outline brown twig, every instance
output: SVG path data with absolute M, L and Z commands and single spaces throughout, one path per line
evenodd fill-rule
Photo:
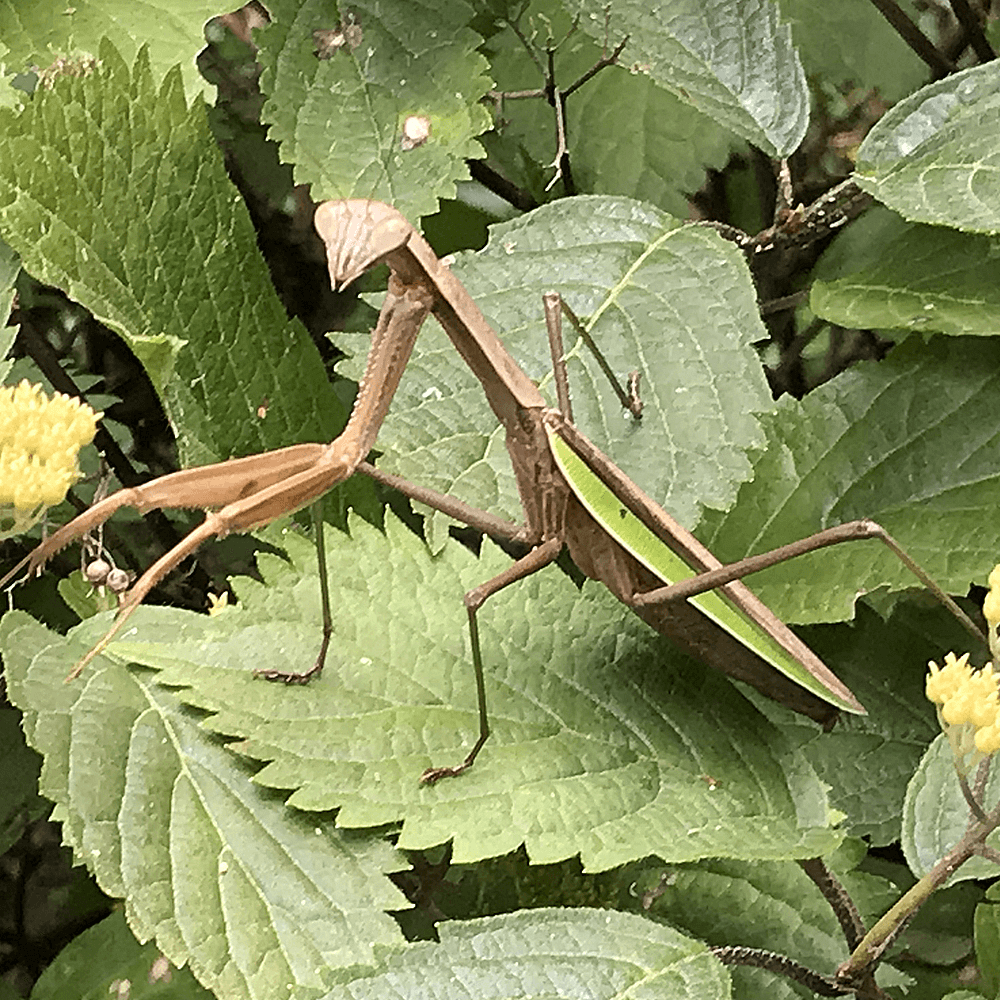
M 736 946 L 717 946 L 709 949 L 724 965 L 739 965 L 760 968 L 783 976 L 803 985 L 817 995 L 829 997 L 843 996 L 854 991 L 852 987 L 846 987 L 827 977 L 822 976 L 805 966 L 783 955 L 762 949 Z
M 865 934 L 865 928 L 858 911 L 848 892 L 821 858 L 817 857 L 810 859 L 802 859 L 797 863 L 818 888 L 831 907 L 842 929 L 848 946 L 852 951 L 859 945 Z
M 562 178 L 567 196 L 576 192 L 571 169 L 566 122 L 566 101 L 568 97 L 606 67 L 616 63 L 628 40 L 626 35 L 609 56 L 606 39 L 602 56 L 568 88 L 563 89 L 557 88 L 554 61 L 555 53 L 561 44 L 577 30 L 579 20 L 575 20 L 561 42 L 547 45 L 545 65 L 518 23 L 518 18 L 510 18 L 507 23 L 543 76 L 546 84 L 539 89 L 506 92 L 490 91 L 487 96 L 494 101 L 498 120 L 502 119 L 503 100 L 544 97 L 555 111 L 556 125 L 556 153 L 551 165 L 555 172 L 545 188 L 547 192 Z
M 572 84 L 562 92 L 566 98 L 587 82 L 601 70 L 607 66 L 615 64 L 628 41 L 630 36 L 626 35 L 609 56 L 604 56 L 597 62 Z
M 996 58 L 996 54 L 983 32 L 980 22 L 967 0 L 950 0 L 951 6 L 956 17 L 963 29 L 965 37 L 972 47 L 981 63 L 989 62 Z
M 945 76 L 955 72 L 955 66 L 933 43 L 900 7 L 894 0 L 871 0 L 872 3 L 916 54 L 932 69 L 937 76 Z
M 466 160 L 472 178 L 503 198 L 516 208 L 524 213 L 538 207 L 538 201 L 526 190 L 512 183 L 482 160 L 470 160 Z

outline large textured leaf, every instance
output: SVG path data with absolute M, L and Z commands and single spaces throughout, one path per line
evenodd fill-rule
M 177 72 L 158 87 L 142 54 L 131 73 L 107 42 L 101 49 L 102 69 L 84 78 L 60 81 L 52 91 L 41 91 L 20 115 L 0 109 L 0 232 L 36 278 L 61 288 L 125 338 L 147 368 L 181 437 L 183 464 L 197 464 L 304 440 L 332 438 L 344 414 L 323 372 L 319 355 L 300 322 L 288 320 L 257 249 L 250 218 L 228 179 L 200 106 L 187 109 Z M 257 409 L 268 400 L 264 420 Z
M 720 676 L 682 658 L 596 584 L 580 591 L 554 566 L 492 598 L 480 615 L 493 734 L 473 769 L 456 779 L 425 787 L 417 781 L 426 766 L 460 761 L 478 730 L 463 592 L 509 566 L 511 559 L 488 544 L 481 560 L 454 544 L 432 559 L 420 540 L 388 517 L 386 536 L 355 518 L 352 538 L 330 531 L 327 543 L 337 629 L 322 678 L 307 687 L 274 686 L 252 678 L 253 668 L 306 666 L 314 659 L 319 639 L 319 601 L 312 545 L 289 533 L 282 537 L 295 565 L 261 556 L 267 585 L 237 580 L 242 606 L 212 618 L 158 608 L 140 609 L 127 638 L 109 647 L 109 659 L 161 667 L 152 689 L 185 684 L 179 696 L 214 713 L 206 726 L 241 740 L 238 750 L 270 764 L 253 778 L 259 784 L 295 790 L 288 802 L 301 810 L 336 810 L 340 827 L 370 827 L 405 819 L 398 846 L 423 849 L 453 839 L 453 861 L 464 862 L 506 853 L 524 843 L 535 864 L 580 855 L 587 869 L 601 870 L 651 854 L 678 861 L 707 856 L 768 857 L 812 856 L 836 845 L 823 789 L 802 757 Z M 100 615 L 72 633 L 60 660 L 66 672 L 81 648 L 98 638 L 108 619 Z M 124 686 L 149 686 L 146 677 L 109 664 L 101 674 Z
M 574 184 L 578 192 L 621 195 L 642 199 L 683 218 L 689 212 L 689 194 L 703 186 L 706 166 L 722 170 L 735 138 L 723 127 L 641 73 L 632 73 L 625 62 L 605 68 L 569 97 L 566 110 L 566 130 Z M 556 146 L 552 108 L 543 99 L 509 100 L 503 104 L 501 125 L 483 137 L 492 165 L 510 179 L 532 192 L 540 202 L 548 199 L 545 189 L 553 177 Z M 555 55 L 556 82 L 568 87 L 603 56 L 600 45 L 583 32 L 568 33 L 571 23 L 558 0 L 536 0 L 522 17 L 521 24 L 544 32 L 561 41 Z M 489 39 L 488 50 L 492 70 L 500 90 L 515 91 L 544 86 L 543 76 L 514 32 L 506 29 Z
M 909 786 L 904 806 L 902 833 L 902 845 L 909 867 L 919 877 L 927 874 L 942 857 L 955 846 L 966 832 L 970 816 L 969 807 L 961 791 L 954 767 L 954 761 L 947 737 L 941 734 L 927 751 Z M 991 859 L 972 857 L 951 876 L 951 881 L 996 877 L 996 862 Z M 1000 798 L 1000 772 L 991 766 L 982 800 L 986 812 L 993 811 Z M 986 840 L 987 845 L 995 849 L 1000 848 L 1000 832 L 994 831 Z
M 329 999 L 363 998 L 392 1000 L 427 995 L 431 983 L 439 1000 L 556 1000 L 620 1000 L 625 997 L 655 997 L 661 1000 L 728 1000 L 731 994 L 728 973 L 704 945 L 668 927 L 632 915 L 603 910 L 536 909 L 471 921 L 453 921 L 440 924 L 441 943 L 424 942 L 390 957 L 382 969 L 348 980 L 328 995 Z
M 469 178 L 464 159 L 484 155 L 475 137 L 489 126 L 488 113 L 478 102 L 491 86 L 485 59 L 476 50 L 482 39 L 466 26 L 474 11 L 462 0 L 368 0 L 342 7 L 344 21 L 327 0 L 279 0 L 268 5 L 274 23 L 256 35 L 264 72 L 260 84 L 269 97 L 262 114 L 271 125 L 269 136 L 281 143 L 281 158 L 295 164 L 295 182 L 312 184 L 314 198 L 374 197 L 392 204 L 413 219 L 437 211 L 437 199 L 455 196 L 455 181 Z M 412 115 L 428 119 L 431 134 L 424 143 L 408 150 L 401 145 L 404 121 Z M 343 41 L 331 49 L 338 31 Z M 317 41 L 328 46 L 317 53 Z
M 650 913 L 716 947 L 734 944 L 782 954 L 822 973 L 830 974 L 849 954 L 841 929 L 830 906 L 802 869 L 793 863 L 758 862 L 752 866 L 731 861 L 706 860 L 694 865 L 685 865 L 674 872 L 668 888 L 652 905 Z M 756 969 L 740 969 L 733 969 L 734 995 L 749 998 L 791 998 L 801 996 L 784 977 Z M 853 872 L 846 884 L 859 905 L 863 902 L 853 894 L 858 890 L 888 907 L 894 901 L 883 885 L 872 885 L 873 879 Z M 882 916 L 880 911 L 861 913 L 866 918 Z
M 797 403 L 785 399 L 775 416 L 766 420 L 768 446 L 756 463 L 756 479 L 743 488 L 730 515 L 707 518 L 701 537 L 725 562 L 790 541 L 824 527 L 863 516 L 877 519 L 947 591 L 964 595 L 971 581 L 984 582 L 1000 551 L 1000 533 L 995 513 L 1000 502 L 1000 484 L 994 444 L 1000 425 L 996 404 L 1000 346 L 994 338 L 935 337 L 926 342 L 911 336 L 880 363 L 864 363 Z M 876 541 L 814 553 L 754 575 L 750 585 L 783 619 L 796 622 L 849 619 L 856 595 L 887 585 L 897 589 L 918 585 L 901 563 Z
M 83 654 L 94 635 L 93 621 L 68 640 L 50 632 L 17 610 L 0 621 L 0 633 L 9 698 L 24 711 L 27 739 L 45 758 L 39 789 L 57 804 L 54 817 L 63 821 L 63 837 L 109 895 L 125 896 L 129 924 L 141 941 L 152 937 L 174 964 L 189 963 L 199 980 L 221 998 L 313 997 L 325 985 L 329 965 L 371 962 L 375 944 L 400 944 L 399 931 L 382 909 L 406 907 L 405 901 L 382 875 L 401 864 L 382 838 L 338 832 L 328 818 L 288 812 L 279 798 L 251 783 L 252 768 L 227 751 L 202 727 L 200 714 L 185 706 L 148 671 L 126 671 L 116 664 L 100 663 L 78 684 L 64 685 L 66 658 Z
M 927 661 L 941 658 L 948 649 L 965 650 L 969 645 L 969 636 L 948 613 L 922 594 L 912 600 L 900 602 L 885 622 L 864 604 L 860 605 L 855 623 L 815 626 L 797 630 L 810 647 L 830 666 L 869 710 L 868 716 L 845 719 L 829 734 L 819 734 L 800 717 L 754 695 L 756 704 L 794 740 L 830 789 L 830 805 L 846 815 L 844 826 L 852 836 L 863 837 L 880 846 L 899 839 L 902 807 L 907 785 L 926 747 L 940 732 L 933 706 L 925 697 L 924 682 Z M 828 553 L 828 559 L 836 561 L 836 550 Z
M 0 50 L 5 50 L 4 60 L 10 69 L 23 71 L 34 65 L 44 70 L 60 58 L 73 62 L 98 55 L 101 39 L 108 39 L 127 60 L 133 60 L 142 46 L 148 48 L 150 65 L 158 83 L 178 63 L 186 91 L 193 94 L 208 90 L 209 86 L 195 68 L 195 56 L 204 46 L 204 24 L 222 10 L 219 4 L 197 0 L 145 0 L 141 3 L 123 3 L 118 0 L 77 0 L 70 4 L 55 0 L 3 0 L 0 4 Z
M 809 93 L 788 26 L 780 22 L 778 5 L 770 0 L 729 0 L 723 3 L 705 3 L 701 0 L 616 0 L 610 4 L 600 0 L 566 0 L 567 9 L 580 16 L 580 28 L 604 45 L 607 26 L 631 39 L 622 57 L 625 65 L 633 65 L 716 121 L 773 156 L 787 156 L 800 145 L 809 121 Z
M 761 444 L 758 414 L 774 408 L 752 342 L 764 337 L 743 257 L 709 229 L 686 226 L 647 205 L 622 198 L 582 197 L 560 201 L 491 230 L 490 244 L 480 253 L 462 255 L 454 268 L 523 369 L 549 392 L 552 366 L 541 305 L 542 292 L 556 288 L 591 329 L 620 380 L 634 368 L 642 373 L 643 418 L 637 423 L 622 408 L 592 356 L 567 323 L 564 332 L 575 421 L 592 440 L 681 522 L 694 523 L 703 505 L 726 508 L 750 470 L 746 450 Z M 459 495 L 473 504 L 521 521 L 521 508 L 501 430 L 478 383 L 436 323 L 426 323 L 378 441 L 383 466 L 421 484 Z M 337 340 L 357 357 L 347 371 L 357 376 L 368 340 L 357 335 Z
M 995 61 L 953 75 L 929 85 L 897 104 L 874 126 L 859 151 L 855 178 L 859 185 L 909 220 L 946 225 L 973 232 L 997 232 L 1000 227 L 1000 181 L 996 178 L 1000 154 L 993 139 L 1000 116 L 1000 68 Z
M 940 227 L 910 223 L 890 211 L 877 208 L 852 225 L 824 255 L 814 273 L 810 305 L 816 314 L 842 326 L 864 328 L 892 328 L 963 335 L 996 336 L 1000 311 L 1000 237 L 962 233 Z

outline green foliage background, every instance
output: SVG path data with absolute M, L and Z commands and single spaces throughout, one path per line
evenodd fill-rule
M 909 874 L 866 858 L 866 846 L 902 841 L 916 873 L 954 836 L 940 809 L 960 800 L 941 748 L 921 684 L 926 661 L 968 641 L 923 599 L 898 596 L 913 581 L 873 544 L 818 554 L 760 575 L 753 588 L 809 641 L 870 710 L 826 733 L 687 661 L 591 582 L 579 589 L 555 566 L 492 599 L 481 616 L 494 733 L 476 767 L 461 779 L 425 788 L 415 780 L 427 765 L 461 757 L 477 722 L 461 594 L 510 564 L 488 541 L 477 558 L 449 537 L 444 517 L 428 518 L 425 542 L 375 505 L 370 490 L 347 487 L 326 508 L 333 523 L 352 505 L 363 515 L 326 539 L 337 627 L 332 657 L 319 683 L 293 690 L 252 681 L 252 668 L 311 660 L 320 602 L 310 543 L 286 523 L 262 533 L 284 556 L 260 555 L 260 580 L 234 580 L 240 605 L 214 617 L 146 607 L 76 686 L 61 680 L 109 624 L 98 614 L 62 635 L 17 609 L 0 622 L 6 684 L 66 841 L 108 894 L 122 898 L 128 928 L 188 970 L 175 988 L 227 998 L 411 994 L 430 983 L 440 996 L 803 996 L 771 972 L 724 969 L 707 946 L 740 943 L 786 953 L 828 975 L 846 954 L 833 916 L 793 861 L 824 854 L 870 918 L 885 910 Z M 539 293 L 557 287 L 600 341 L 616 371 L 643 370 L 641 426 L 624 417 L 580 342 L 567 347 L 580 428 L 726 561 L 858 516 L 877 518 L 953 593 L 984 580 L 999 551 L 995 322 L 1000 194 L 994 182 L 996 62 L 928 84 L 890 29 L 862 4 L 669 3 L 548 1 L 523 12 L 535 42 L 579 24 L 558 51 L 561 80 L 572 80 L 627 34 L 623 56 L 570 99 L 569 150 L 581 191 L 495 227 L 483 252 L 460 254 L 453 267 L 529 375 L 550 393 Z M 8 297 L 18 267 L 63 290 L 128 342 L 160 392 L 186 466 L 337 435 L 346 411 L 301 323 L 286 318 L 206 118 L 207 85 L 193 68 L 208 15 L 204 5 L 164 0 L 130 17 L 116 0 L 57 5 L 0 3 L 0 53 L 8 72 L 0 102 L 0 279 Z M 538 87 L 537 69 L 500 18 L 505 4 L 386 0 L 341 11 L 321 0 L 281 0 L 269 6 L 274 23 L 255 33 L 269 137 L 315 199 L 356 196 L 391 201 L 412 220 L 433 213 L 483 153 L 539 197 L 552 177 L 551 117 L 543 103 L 507 105 L 498 130 L 481 100 L 492 87 Z M 814 79 L 878 87 L 898 103 L 872 130 L 858 154 L 856 180 L 883 204 L 842 232 L 809 276 L 812 313 L 828 322 L 890 330 L 898 345 L 884 362 L 862 364 L 799 401 L 772 401 L 754 344 L 765 336 L 748 267 L 732 243 L 678 219 L 706 172 L 752 144 L 772 156 L 791 154 L 806 136 Z M 478 387 L 440 331 L 427 325 L 378 442 L 382 466 L 516 520 L 520 508 L 502 439 Z M 925 960 L 885 967 L 883 985 L 935 997 L 958 985 L 939 969 L 975 953 L 986 984 L 997 982 L 994 909 L 962 884 L 942 893 L 909 946 Z M 63 996 L 82 960 L 93 976 L 72 995 L 107 995 L 107 984 L 155 961 L 113 917 L 66 948 L 32 995 Z M 450 846 L 439 942 L 411 943 L 420 921 L 399 886 Z M 8 841 L 40 806 L 33 792 L 35 762 L 6 711 L 0 733 L 19 778 L 2 801 Z M 362 42 L 318 60 L 313 32 L 342 28 L 349 15 L 361 25 Z M 11 74 L 71 60 L 31 97 L 9 86 Z M 367 335 L 346 330 L 334 342 L 349 355 L 337 374 L 357 379 Z M 407 115 L 428 117 L 432 140 L 405 152 L 398 139 Z M 855 598 L 880 589 L 879 615 Z

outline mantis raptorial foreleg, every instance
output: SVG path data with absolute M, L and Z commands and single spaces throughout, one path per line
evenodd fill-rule
M 122 506 L 132 506 L 142 512 L 157 508 L 219 507 L 200 525 L 148 569 L 131 588 L 110 631 L 72 670 L 66 680 L 72 680 L 120 632 L 129 617 L 158 582 L 208 538 L 252 530 L 313 502 L 352 474 L 371 449 L 421 325 L 432 305 L 432 294 L 418 283 L 403 287 L 398 282 L 390 289 L 373 336 L 366 375 L 362 382 L 348 423 L 341 435 L 329 444 L 305 444 L 167 475 L 139 487 L 120 490 L 58 530 L 0 580 L 1 587 L 24 569 L 36 572 L 52 554 L 98 526 Z M 327 638 L 313 672 L 321 669 Z

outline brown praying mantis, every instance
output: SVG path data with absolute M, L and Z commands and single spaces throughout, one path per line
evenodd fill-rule
M 577 320 L 555 292 L 544 297 L 556 378 L 559 408 L 550 408 L 535 385 L 513 360 L 464 287 L 402 215 L 387 205 L 364 200 L 326 202 L 316 210 L 315 225 L 326 246 L 331 282 L 341 288 L 381 261 L 389 265 L 390 279 L 351 416 L 343 432 L 329 444 L 303 444 L 171 474 L 108 496 L 50 536 L 2 579 L 1 586 L 24 568 L 34 572 L 56 551 L 98 526 L 123 505 L 146 511 L 163 507 L 211 509 L 204 521 L 141 576 L 124 599 L 113 627 L 68 675 L 71 681 L 113 639 L 153 586 L 207 538 L 251 530 L 311 503 L 359 470 L 476 529 L 528 546 L 528 552 L 505 571 L 465 594 L 478 699 L 480 735 L 459 765 L 429 768 L 422 776 L 424 783 L 456 775 L 471 766 L 490 734 L 477 612 L 491 595 L 553 562 L 565 548 L 582 572 L 605 583 L 618 599 L 688 652 L 794 710 L 830 726 L 840 710 L 862 714 L 865 708 L 820 659 L 742 583 L 740 577 L 803 553 L 848 540 L 877 538 L 890 547 L 918 577 L 979 639 L 979 630 L 880 526 L 869 520 L 854 521 L 725 567 L 592 444 L 574 425 L 562 361 L 561 314 Z M 378 470 L 366 463 L 427 313 L 433 313 L 481 385 L 504 432 L 524 511 L 524 523 L 518 525 Z M 323 637 L 316 663 L 304 672 L 258 671 L 262 676 L 296 684 L 321 672 L 333 628 L 325 599 Z

